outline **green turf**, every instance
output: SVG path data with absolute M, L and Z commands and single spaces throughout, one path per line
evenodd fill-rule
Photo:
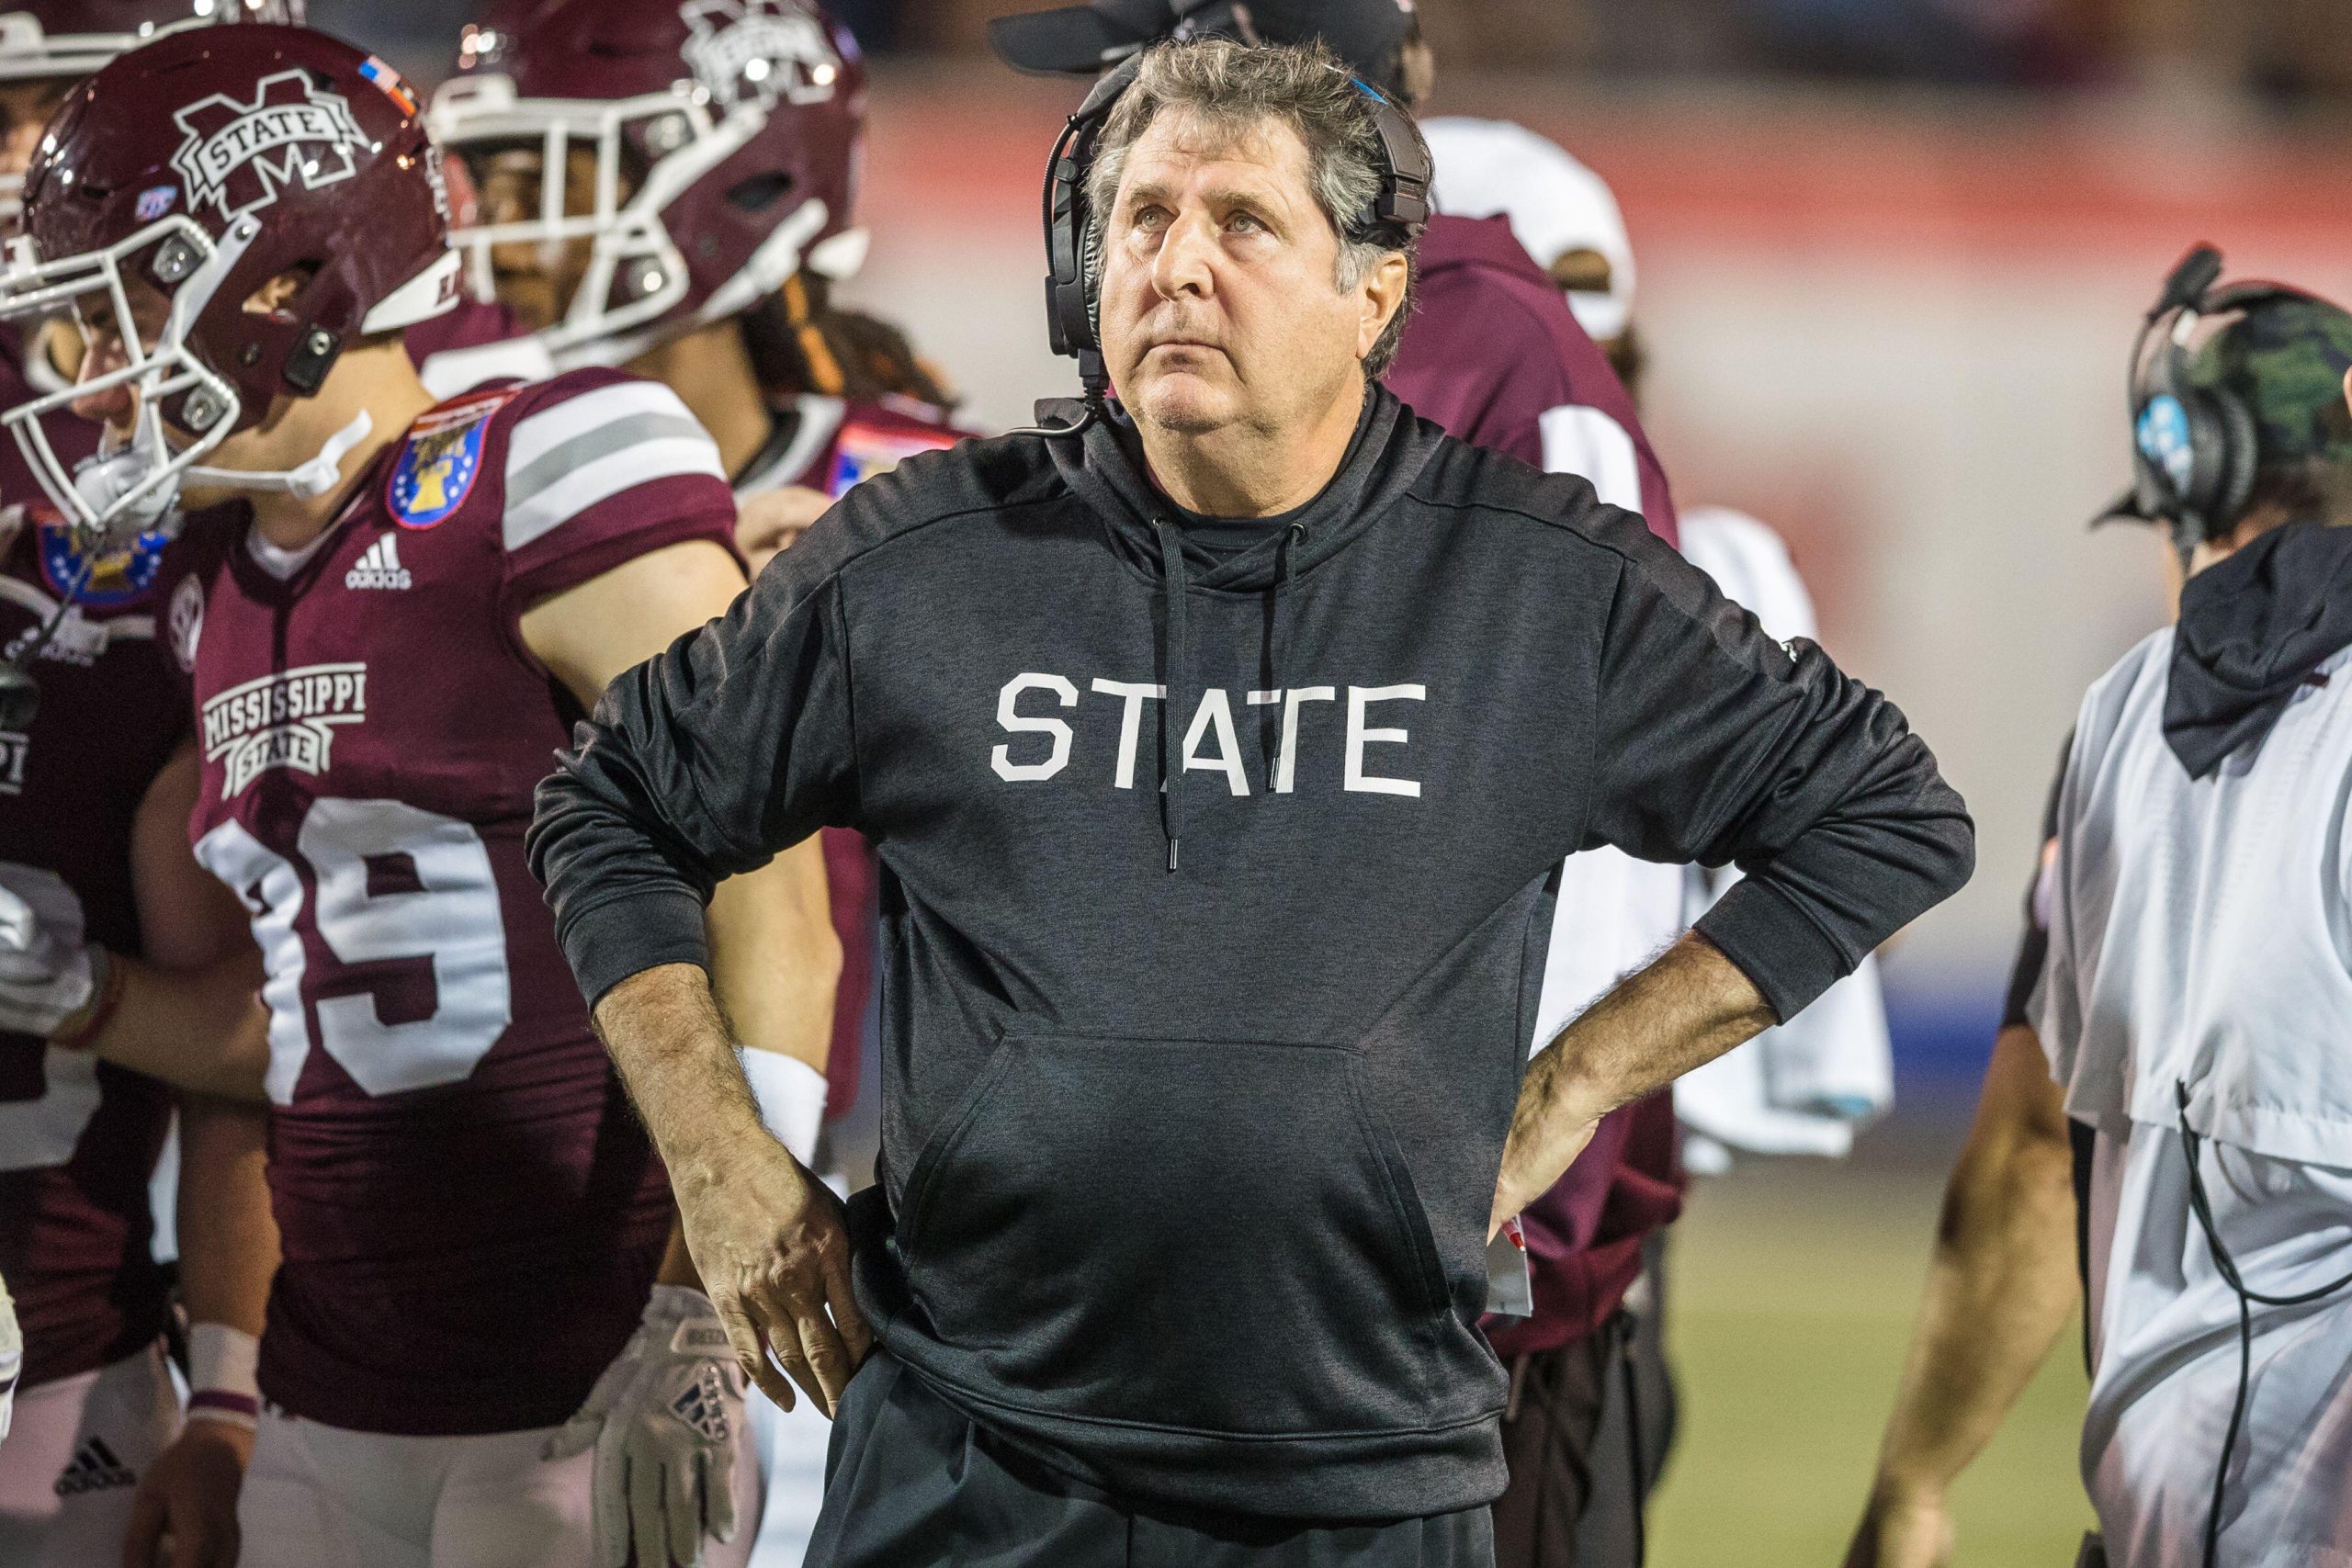
M 1650 1562 L 1657 1568 L 1838 1568 L 1857 1517 L 1909 1334 L 1941 1187 L 1945 1139 L 1924 1140 L 1891 1128 L 1873 1135 L 1854 1165 L 1764 1162 L 1698 1186 L 1674 1240 L 1668 1330 L 1681 1385 L 1681 1438 L 1652 1513 Z M 2091 1517 L 2078 1482 L 2075 1451 L 2084 1392 L 2077 1328 L 2071 1327 L 2048 1366 L 1953 1495 L 1962 1568 L 2066 1568 Z

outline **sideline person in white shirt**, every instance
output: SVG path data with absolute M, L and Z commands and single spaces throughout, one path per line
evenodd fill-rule
M 2352 432 L 2341 384 L 2352 362 L 2352 315 L 2302 295 L 2210 289 L 2219 258 L 2176 273 L 2146 333 L 2133 391 L 2139 484 L 2116 513 L 2166 523 L 2185 575 L 2177 623 L 2142 641 L 2088 692 L 2065 763 L 2033 907 L 2048 939 L 2025 1016 L 1998 1037 L 1976 1123 L 1949 1190 L 1920 1320 L 1849 1568 L 1920 1568 L 1949 1561 L 1955 1542 L 1945 1497 L 2054 1345 L 2084 1278 L 2092 1384 L 2081 1447 L 2082 1475 L 2102 1528 L 2083 1560 L 2124 1568 L 2352 1564 L 2352 1289 L 2336 1289 L 2352 1270 L 2352 1077 L 2341 1069 L 2352 1017 Z

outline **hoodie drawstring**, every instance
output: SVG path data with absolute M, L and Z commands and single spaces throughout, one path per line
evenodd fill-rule
M 1263 682 L 1265 689 L 1277 694 L 1268 709 L 1268 722 L 1261 726 L 1261 750 L 1266 763 L 1265 788 L 1271 792 L 1276 786 L 1283 699 L 1286 684 L 1283 675 L 1288 637 L 1282 614 L 1282 599 L 1294 583 L 1295 549 L 1306 541 L 1307 528 L 1304 523 L 1289 523 L 1277 547 L 1276 579 L 1267 601 L 1268 623 Z
M 1194 705 L 1193 656 L 1186 616 L 1189 582 L 1179 529 L 1157 518 L 1152 524 L 1159 538 L 1162 570 L 1160 587 L 1163 604 L 1166 647 L 1164 665 L 1165 694 L 1159 710 L 1163 783 L 1160 806 L 1164 835 L 1168 845 L 1167 869 L 1172 874 L 1178 870 L 1182 829 L 1179 792 L 1183 772 L 1181 724 Z

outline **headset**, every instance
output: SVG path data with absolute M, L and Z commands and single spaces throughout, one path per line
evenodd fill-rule
M 1113 108 L 1141 71 L 1141 55 L 1132 56 L 1099 79 L 1058 136 L 1049 159 L 1043 194 L 1043 216 L 1049 266 L 1046 286 L 1049 339 L 1054 353 L 1078 358 L 1088 408 L 1100 412 L 1110 388 L 1098 333 L 1095 292 L 1100 268 L 1099 236 L 1085 192 L 1087 178 Z M 1431 156 L 1409 118 L 1390 98 L 1352 74 L 1349 80 L 1367 98 L 1381 151 L 1380 184 L 1373 201 L 1347 225 L 1346 238 L 1403 247 L 1409 245 L 1430 216 Z
M 2318 297 L 2283 284 L 2251 281 L 2215 288 L 2222 267 L 2222 254 L 2211 244 L 2198 244 L 2176 265 L 2134 341 L 2130 378 L 2134 502 L 2141 515 L 2169 522 L 2175 545 L 2185 556 L 2199 544 L 2228 531 L 2252 493 L 2258 459 L 2257 423 L 2243 399 L 2224 386 L 2196 387 L 2188 381 L 2189 339 L 2204 317 L 2250 310 L 2264 302 L 2283 299 L 2318 300 Z

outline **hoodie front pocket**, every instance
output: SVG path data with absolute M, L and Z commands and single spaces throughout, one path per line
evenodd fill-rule
M 920 1153 L 904 1188 L 898 1234 L 910 1284 L 942 1344 L 979 1360 L 990 1383 L 1024 1404 L 1103 1419 L 1238 1435 L 1361 1430 L 1415 1426 L 1426 1417 L 1436 1342 L 1452 1313 L 1442 1264 L 1408 1168 L 1364 1099 L 1358 1052 L 1340 1046 L 1035 1035 L 1009 1037 Z

